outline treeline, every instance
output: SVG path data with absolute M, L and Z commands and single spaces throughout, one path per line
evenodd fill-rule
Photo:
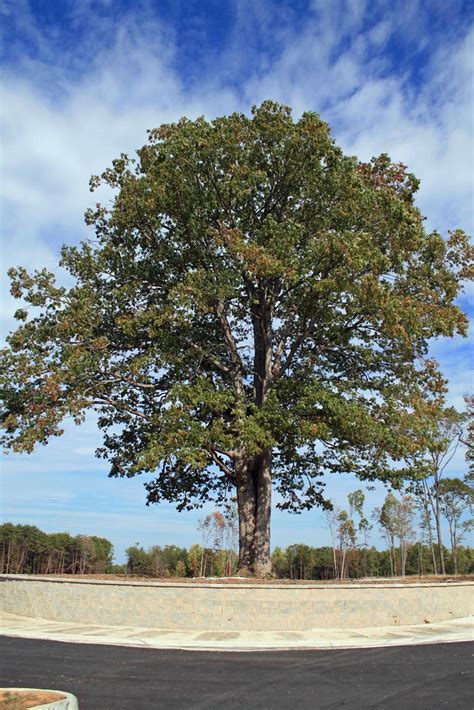
M 292 545 L 284 549 L 276 547 L 271 556 L 273 575 L 280 579 L 329 580 L 340 577 L 341 563 L 344 554 L 344 578 L 357 579 L 365 577 L 380 577 L 401 576 L 403 559 L 404 574 L 421 576 L 436 574 L 430 546 L 418 542 L 404 547 L 395 547 L 390 550 L 380 551 L 373 547 L 359 549 L 355 548 L 346 551 L 336 550 L 336 564 L 332 547 L 313 547 L 303 544 Z M 209 549 L 196 544 L 187 549 L 171 545 L 163 547 L 155 546 L 147 550 L 137 545 L 127 549 L 127 564 L 113 566 L 113 572 L 140 576 L 161 577 L 220 577 L 233 575 L 237 568 L 238 557 L 235 552 L 223 549 Z M 457 574 L 474 574 L 474 548 L 460 546 L 457 550 Z M 445 548 L 446 574 L 454 574 L 454 563 L 451 551 Z
M 83 535 L 71 536 L 68 532 L 46 533 L 34 526 L 6 523 L 0 526 L 0 573 L 37 574 L 96 574 L 110 571 L 113 557 L 113 545 L 109 540 L 100 537 Z
M 188 549 L 178 547 L 174 545 L 154 546 L 147 550 L 139 546 L 133 546 L 126 549 L 127 559 L 126 565 L 114 565 L 113 572 L 142 576 L 167 577 L 171 576 L 184 577 L 218 577 L 231 576 L 237 570 L 238 556 L 235 551 L 228 549 L 204 548 L 198 544 L 194 544 Z
M 349 549 L 346 553 L 344 564 L 344 578 L 357 579 L 368 577 L 380 577 L 401 576 L 402 558 L 405 562 L 404 574 L 420 576 L 436 574 L 437 572 L 433 565 L 430 546 L 419 543 L 409 544 L 406 549 L 396 548 L 380 551 L 374 547 Z M 272 554 L 273 573 L 280 579 L 316 579 L 327 580 L 339 578 L 343 554 L 340 550 L 336 550 L 336 567 L 334 561 L 334 551 L 331 546 L 316 548 L 303 544 L 296 544 L 285 549 L 275 548 Z M 457 574 L 474 574 L 474 548 L 460 546 L 457 550 Z M 447 574 L 455 574 L 451 551 L 445 548 L 446 570 Z
M 238 565 L 238 556 L 235 550 L 218 545 L 215 539 L 209 540 L 211 547 L 195 544 L 186 549 L 175 545 L 154 546 L 146 550 L 137 544 L 126 549 L 126 564 L 113 564 L 113 545 L 105 538 L 84 535 L 72 536 L 66 532 L 46 533 L 33 526 L 7 523 L 0 526 L 0 573 L 44 574 L 120 574 L 161 578 L 172 577 L 222 577 L 235 575 Z M 280 579 L 329 580 L 340 577 L 343 569 L 343 578 L 386 577 L 404 575 L 430 575 L 438 572 L 430 545 L 422 542 L 405 543 L 381 551 L 369 546 L 333 546 L 315 547 L 304 544 L 295 544 L 284 549 L 276 547 L 271 556 L 274 576 Z M 443 550 L 447 574 L 474 574 L 474 548 L 467 546 L 457 546 L 455 556 L 447 547 Z

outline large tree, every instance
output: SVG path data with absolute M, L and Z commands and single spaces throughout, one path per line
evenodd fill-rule
M 5 445 L 24 452 L 60 433 L 61 421 L 70 415 L 80 422 L 86 409 L 96 409 L 105 444 L 98 453 L 111 462 L 111 476 L 154 475 L 146 484 L 149 502 L 173 501 L 183 510 L 236 489 L 240 522 L 240 569 L 261 575 L 270 572 L 270 521 L 272 486 L 279 492 L 278 506 L 293 511 L 325 504 L 322 476 L 332 472 L 350 472 L 364 479 L 388 479 L 395 474 L 389 464 L 415 449 L 420 430 L 416 404 L 441 383 L 435 364 L 426 358 L 429 338 L 466 332 L 466 318 L 454 304 L 468 260 L 468 243 L 462 231 L 454 231 L 446 241 L 438 233 L 427 233 L 413 198 L 419 182 L 405 168 L 383 155 L 366 164 L 344 155 L 331 138 L 327 125 L 313 112 L 293 121 L 289 108 L 267 101 L 247 116 L 238 113 L 212 121 L 184 119 L 149 132 L 149 141 L 132 160 L 123 154 L 99 177 L 91 179 L 91 190 L 104 183 L 116 190 L 112 206 L 98 205 L 86 213 L 86 223 L 95 227 L 95 239 L 62 250 L 61 264 L 76 281 L 70 289 L 57 286 L 53 275 L 45 270 L 30 275 L 22 268 L 11 269 L 12 293 L 35 307 L 30 315 L 22 308 L 15 315 L 24 322 L 11 336 L 2 356 Z

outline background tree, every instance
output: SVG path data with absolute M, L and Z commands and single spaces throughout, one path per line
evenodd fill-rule
M 202 555 L 202 550 L 201 546 L 197 544 L 193 544 L 188 550 L 188 568 L 192 575 L 192 576 L 196 577 L 200 576 L 200 570 Z
M 138 543 L 126 549 L 127 561 L 127 573 L 132 575 L 143 576 L 150 576 L 153 574 L 152 555 L 144 550 Z
M 206 576 L 206 552 L 210 545 L 212 545 L 211 549 L 213 553 L 222 548 L 225 537 L 225 518 L 222 513 L 215 511 L 201 519 L 198 524 L 198 529 L 201 533 L 202 538 L 200 567 L 199 576 Z M 209 557 L 212 561 L 213 554 Z
M 62 249 L 61 263 L 76 283 L 70 288 L 56 286 L 54 275 L 43 269 L 31 275 L 21 267 L 10 269 L 12 295 L 24 299 L 32 312 L 20 307 L 15 316 L 23 323 L 9 338 L 0 362 L 5 446 L 24 452 L 60 433 L 65 416 L 81 422 L 87 409 L 96 409 L 105 444 L 97 453 L 111 462 L 111 476 L 154 475 L 146 485 L 149 502 L 174 501 L 181 510 L 226 497 L 229 487 L 236 489 L 239 512 L 240 572 L 270 573 L 270 512 L 273 487 L 280 493 L 279 507 L 293 511 L 325 504 L 322 478 L 329 473 L 346 472 L 370 481 L 404 475 L 389 464 L 413 451 L 419 439 L 418 405 L 442 384 L 434 363 L 425 360 L 430 338 L 466 332 L 466 319 L 454 302 L 470 266 L 471 250 L 463 232 L 453 231 L 446 242 L 437 232 L 427 234 L 414 200 L 419 181 L 384 154 L 366 164 L 344 155 L 317 114 L 307 112 L 294 122 L 288 108 L 267 100 L 248 117 L 238 113 L 212 121 L 184 119 L 149 132 L 149 142 L 133 160 L 122 154 L 102 176 L 91 180 L 92 190 L 104 183 L 117 192 L 111 206 L 98 205 L 86 213 L 86 223 L 95 227 L 95 240 Z
M 324 516 L 326 521 L 326 526 L 330 533 L 332 546 L 334 579 L 338 577 L 337 550 L 337 534 L 339 515 L 341 512 L 340 508 L 335 507 L 332 501 L 330 507 L 326 508 L 324 512 Z
M 469 477 L 472 482 L 474 482 L 474 395 L 465 395 L 464 398 L 466 405 L 466 426 L 462 438 L 462 442 L 466 447 L 466 459 L 469 465 Z
M 274 575 L 280 578 L 289 578 L 290 574 L 288 568 L 288 561 L 286 553 L 280 547 L 276 547 L 273 551 L 271 556 L 272 568 Z
M 304 544 L 297 544 L 289 546 L 286 550 L 286 554 L 288 565 L 289 575 L 291 579 L 307 579 L 312 577 L 312 569 L 315 565 L 314 548 Z
M 358 548 L 359 546 L 359 562 L 361 562 L 363 570 L 363 576 L 366 576 L 367 572 L 367 559 L 368 537 L 372 527 L 365 515 L 364 511 L 365 495 L 362 490 L 360 489 L 348 494 L 349 510 L 349 516 L 352 521 L 356 512 L 359 518 L 357 526 L 357 534 L 359 537 Z
M 165 545 L 161 550 L 162 561 L 165 571 L 165 576 L 176 575 L 178 568 L 182 571 L 182 565 L 179 563 L 183 563 L 185 568 L 188 562 L 186 549 L 172 544 L 170 545 Z M 177 576 L 182 576 L 181 574 Z
M 186 566 L 184 561 L 182 560 L 178 560 L 176 564 L 175 571 L 176 576 L 178 577 L 182 577 L 186 576 Z
M 414 489 L 416 494 L 414 498 L 420 514 L 420 523 L 421 543 L 428 542 L 433 568 L 433 572 L 436 576 L 438 572 L 437 567 L 436 554 L 433 535 L 432 520 L 432 514 L 427 492 L 427 486 L 420 482 Z
M 235 498 L 230 498 L 224 505 L 224 545 L 227 555 L 225 567 L 225 572 L 228 577 L 234 573 L 235 553 L 239 545 L 239 519 L 237 503 Z
M 414 500 L 411 496 L 406 495 L 396 502 L 394 525 L 395 534 L 398 539 L 400 552 L 400 572 L 401 576 L 405 576 L 406 572 L 406 566 L 408 551 L 408 546 L 414 537 L 414 530 L 413 526 L 414 522 L 415 512 Z
M 374 519 L 378 522 L 380 529 L 388 544 L 389 548 L 390 569 L 392 576 L 397 574 L 397 563 L 395 546 L 396 530 L 396 516 L 397 500 L 394 494 L 389 491 L 381 508 L 375 508 L 373 515 Z
M 431 509 L 433 515 L 436 533 L 439 568 L 441 574 L 446 574 L 446 569 L 442 536 L 442 512 L 441 508 L 442 490 L 442 480 L 448 466 L 453 459 L 462 441 L 465 429 L 466 417 L 451 407 L 444 407 L 444 398 L 440 397 L 436 401 L 427 402 L 421 407 L 419 413 L 426 426 L 427 436 L 421 440 L 420 451 L 415 453 L 413 460 L 414 465 L 420 472 L 418 479 L 408 486 L 408 490 L 417 493 Z
M 166 577 L 170 576 L 170 570 L 168 566 L 167 561 L 164 556 L 161 546 L 154 545 L 149 549 L 147 553 L 150 562 L 149 567 L 150 569 L 150 573 L 159 578 Z
M 415 535 L 414 526 L 415 510 L 415 500 L 409 495 L 404 495 L 400 500 L 390 491 L 386 497 L 382 507 L 374 509 L 374 516 L 378 523 L 382 532 L 389 543 L 390 564 L 391 574 L 405 576 L 408 552 L 408 548 Z M 397 548 L 395 544 L 398 540 L 398 546 L 400 562 L 397 562 Z
M 347 576 L 346 564 L 348 551 L 354 548 L 356 543 L 356 532 L 353 521 L 345 510 L 341 510 L 338 516 L 337 540 L 338 540 L 340 556 L 339 566 L 340 574 L 340 580 Z
M 46 573 L 50 573 L 62 574 L 65 572 L 72 572 L 74 575 L 77 571 L 76 563 L 77 545 L 77 540 L 65 532 L 59 532 L 48 535 L 47 546 L 48 553 Z
M 455 478 L 446 478 L 440 483 L 439 490 L 441 511 L 448 522 L 450 536 L 453 567 L 454 574 L 458 574 L 457 553 L 458 544 L 463 540 L 466 535 L 474 529 L 474 518 L 462 519 L 467 511 L 472 511 L 472 507 L 474 503 L 474 488 L 467 481 Z

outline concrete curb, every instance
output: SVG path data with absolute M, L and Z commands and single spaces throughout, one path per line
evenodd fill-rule
M 1 634 L 6 636 L 76 643 L 123 646 L 170 650 L 217 651 L 269 651 L 346 649 L 463 642 L 474 640 L 474 616 L 439 623 L 405 626 L 391 626 L 345 629 L 332 628 L 318 629 L 302 632 L 277 631 L 267 632 L 184 631 L 143 627 L 117 627 L 58 622 L 45 619 L 24 617 L 5 613 L 0 616 Z

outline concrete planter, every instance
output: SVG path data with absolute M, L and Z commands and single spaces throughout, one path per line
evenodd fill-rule
M 78 703 L 77 698 L 73 695 L 64 691 L 56 690 L 32 688 L 0 688 L 0 692 L 9 693 L 17 699 L 20 700 L 22 696 L 31 693 L 49 693 L 58 695 L 58 700 L 44 703 L 28 707 L 28 710 L 78 710 Z

